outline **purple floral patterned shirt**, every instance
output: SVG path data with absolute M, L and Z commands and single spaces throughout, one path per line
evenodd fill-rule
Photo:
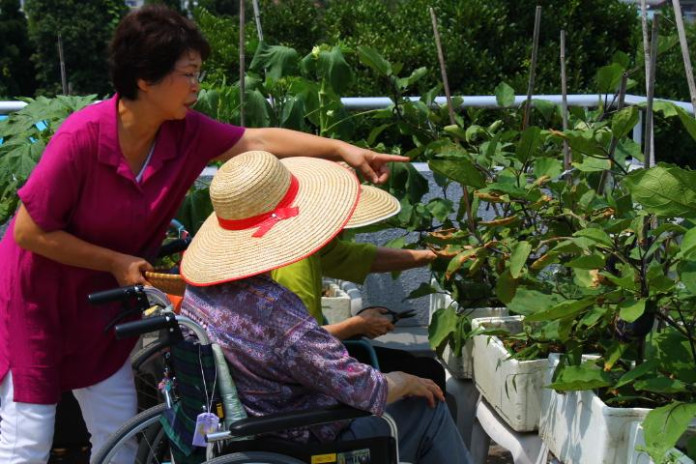
M 232 374 L 242 402 L 249 415 L 258 416 L 334 405 L 340 402 L 379 415 L 383 415 L 387 396 L 387 381 L 380 372 L 350 357 L 341 342 L 320 327 L 297 296 L 264 275 L 208 287 L 187 287 L 182 306 L 182 314 L 198 322 L 204 327 L 213 341 L 221 346 L 231 366 Z M 347 423 L 343 422 L 286 431 L 280 437 L 305 442 L 313 438 L 323 442 L 333 441 Z

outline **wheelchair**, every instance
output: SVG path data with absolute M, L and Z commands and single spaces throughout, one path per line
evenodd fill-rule
M 189 318 L 175 314 L 166 294 L 155 288 L 136 285 L 90 295 L 90 301 L 96 304 L 112 301 L 131 302 L 131 311 L 144 310 L 155 315 L 136 321 L 113 324 L 118 339 L 159 331 L 160 335 L 156 349 L 150 348 L 151 355 L 163 356 L 162 378 L 158 386 L 163 402 L 140 413 L 121 426 L 92 458 L 92 464 L 107 464 L 128 444 L 137 443 L 136 463 L 178 463 L 301 464 L 336 463 L 347 464 L 398 464 L 398 431 L 395 422 L 386 413 L 383 417 L 392 432 L 390 436 L 329 443 L 300 443 L 267 436 L 281 431 L 365 417 L 371 413 L 344 405 L 256 417 L 248 417 L 239 399 L 222 349 L 210 341 L 204 329 Z M 203 411 L 215 415 L 219 421 L 218 427 L 203 434 L 204 446 L 192 446 L 192 438 L 197 429 L 196 416 Z

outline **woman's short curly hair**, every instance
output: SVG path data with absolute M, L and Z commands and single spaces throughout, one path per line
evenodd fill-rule
M 156 4 L 145 6 L 128 14 L 119 24 L 110 45 L 109 67 L 113 85 L 121 97 L 134 100 L 138 95 L 137 80 L 142 79 L 151 83 L 157 83 L 173 70 L 176 62 L 188 51 L 197 51 L 204 61 L 210 54 L 210 46 L 194 22 L 165 6 Z

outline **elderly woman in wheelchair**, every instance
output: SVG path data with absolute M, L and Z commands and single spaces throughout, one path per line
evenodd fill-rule
M 247 413 L 252 417 L 288 414 L 294 422 L 271 435 L 297 443 L 305 451 L 315 449 L 328 452 L 326 459 L 311 462 L 394 462 L 375 460 L 377 453 L 367 446 L 337 458 L 331 450 L 341 450 L 348 441 L 372 440 L 392 435 L 389 425 L 379 417 L 387 413 L 398 426 L 400 459 L 414 463 L 469 463 L 468 453 L 445 405 L 443 393 L 434 382 L 400 372 L 383 373 L 350 357 L 341 343 L 318 325 L 297 296 L 271 279 L 269 271 L 307 257 L 322 247 L 342 230 L 355 208 L 360 190 L 358 181 L 350 171 L 333 162 L 307 158 L 278 159 L 266 152 L 247 152 L 225 163 L 214 177 L 210 190 L 214 211 L 196 235 L 182 261 L 181 273 L 188 284 L 181 313 L 204 327 L 212 342 L 220 346 L 229 364 L 239 397 Z M 321 424 L 311 424 L 295 412 L 328 408 L 328 415 Z M 348 409 L 335 409 L 340 403 L 374 415 L 365 416 Z

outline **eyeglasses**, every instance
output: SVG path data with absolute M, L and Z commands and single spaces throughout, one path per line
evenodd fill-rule
M 204 80 L 206 73 L 205 71 L 201 72 L 202 71 L 193 72 L 195 73 L 188 72 L 186 73 L 177 71 L 177 75 L 187 78 L 190 84 L 199 84 Z

